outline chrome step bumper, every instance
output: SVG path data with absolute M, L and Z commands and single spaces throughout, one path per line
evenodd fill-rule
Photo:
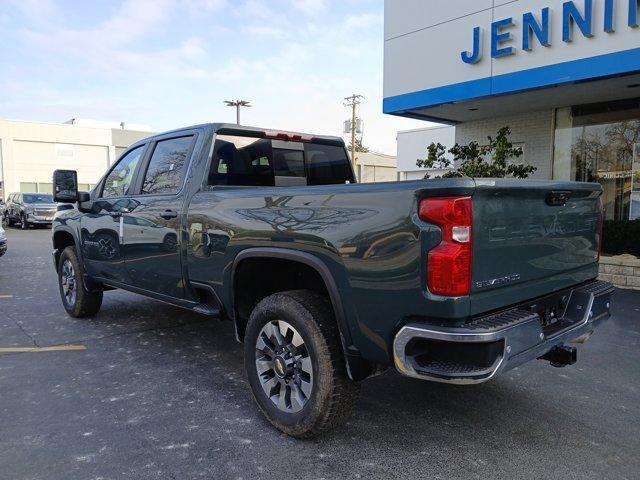
M 402 327 L 395 337 L 393 345 L 395 366 L 400 373 L 412 377 L 441 382 L 461 384 L 472 384 L 485 382 L 500 373 L 529 361 L 540 357 L 555 347 L 591 333 L 603 321 L 610 317 L 610 298 L 615 288 L 607 282 L 595 281 L 571 291 L 562 316 L 551 325 L 544 327 L 538 314 L 517 307 L 507 311 L 477 319 L 466 325 L 454 328 L 421 323 L 412 323 Z

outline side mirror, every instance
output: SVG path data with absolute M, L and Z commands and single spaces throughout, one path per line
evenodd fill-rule
M 53 174 L 54 200 L 55 202 L 64 203 L 74 203 L 78 201 L 78 193 L 77 172 L 72 170 L 56 170 Z

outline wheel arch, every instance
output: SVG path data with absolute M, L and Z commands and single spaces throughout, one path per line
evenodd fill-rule
M 281 248 L 257 247 L 245 249 L 236 256 L 232 266 L 230 283 L 231 287 L 229 292 L 231 303 L 231 308 L 238 341 L 242 342 L 244 338 L 244 331 L 247 319 L 242 316 L 238 310 L 239 303 L 237 285 L 239 273 L 243 263 L 248 260 L 265 259 L 276 261 L 290 262 L 304 266 L 315 272 L 321 280 L 331 303 L 338 328 L 349 375 L 353 380 L 360 380 L 365 378 L 373 372 L 373 366 L 361 357 L 359 350 L 354 345 L 340 292 L 333 275 L 327 265 L 318 257 L 311 253 Z
M 66 227 L 56 227 L 52 235 L 53 249 L 54 263 L 56 270 L 62 251 L 69 246 L 76 246 L 76 251 L 79 261 L 82 261 L 82 253 L 80 252 L 79 243 L 74 231 L 70 228 Z

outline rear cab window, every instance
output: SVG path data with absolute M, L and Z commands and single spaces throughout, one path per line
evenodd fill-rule
M 257 131 L 255 136 L 217 134 L 209 169 L 204 184 L 205 189 L 216 186 L 280 186 L 325 185 L 353 183 L 354 179 L 349 160 L 343 146 L 280 140 L 261 137 Z

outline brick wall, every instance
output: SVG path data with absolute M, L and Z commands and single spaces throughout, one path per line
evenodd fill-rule
M 640 290 L 640 258 L 630 255 L 625 254 L 616 256 L 602 256 L 600 260 L 600 279 L 612 283 L 616 286 L 622 288 Z
M 509 126 L 512 133 L 510 138 L 513 143 L 523 147 L 524 156 L 520 158 L 522 162 L 537 167 L 537 171 L 530 177 L 540 179 L 552 179 L 553 139 L 553 110 L 545 110 L 510 116 L 492 118 L 460 124 L 456 126 L 456 143 L 465 144 L 475 140 L 481 144 L 486 143 L 487 135 L 495 136 L 498 130 L 505 126 Z

